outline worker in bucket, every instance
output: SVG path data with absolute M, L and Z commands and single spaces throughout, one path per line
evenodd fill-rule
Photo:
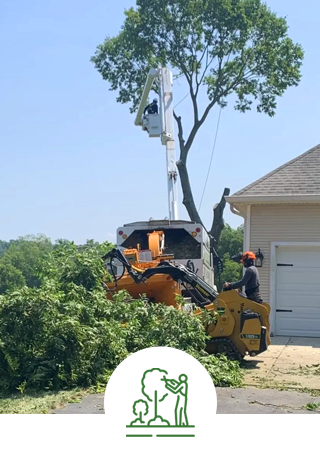
M 152 100 L 152 102 L 145 107 L 144 111 L 144 115 L 145 115 L 147 111 L 148 114 L 158 114 L 158 102 L 156 98 Z
M 254 253 L 250 251 L 243 253 L 241 260 L 239 261 L 243 264 L 246 269 L 245 273 L 241 281 L 233 282 L 228 282 L 224 283 L 223 288 L 228 290 L 240 288 L 245 285 L 245 292 L 248 299 L 255 302 L 259 303 L 263 303 L 259 290 L 260 283 L 259 282 L 259 273 L 257 269 L 254 264 L 256 257 Z
M 152 103 L 149 104 L 145 107 L 143 117 L 144 120 L 148 120 L 147 119 L 146 111 L 149 114 L 158 114 L 158 102 L 156 98 L 154 99 L 153 99 Z M 142 129 L 145 131 L 149 132 L 148 128 L 146 126 Z

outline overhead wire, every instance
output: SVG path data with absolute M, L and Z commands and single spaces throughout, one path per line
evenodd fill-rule
M 213 147 L 212 150 L 210 161 L 207 174 L 205 183 L 203 191 L 198 209 L 198 213 L 200 211 L 203 200 L 207 185 L 208 180 L 210 173 L 213 157 L 215 150 L 216 143 L 219 130 L 221 116 L 222 108 L 220 107 L 216 130 Z M 179 105 L 189 96 L 190 92 L 190 90 L 174 107 L 174 109 Z
M 189 96 L 190 92 L 190 91 L 174 106 L 174 109 L 179 105 Z
M 220 107 L 216 130 L 213 147 L 212 150 L 209 166 L 203 191 L 202 195 L 198 209 L 198 213 L 200 211 L 202 203 L 206 189 L 208 180 L 210 173 L 212 162 L 216 144 L 218 134 L 220 123 L 222 108 Z

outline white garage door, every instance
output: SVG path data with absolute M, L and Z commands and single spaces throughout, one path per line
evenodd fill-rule
M 320 247 L 277 247 L 276 297 L 276 335 L 308 337 L 320 337 Z

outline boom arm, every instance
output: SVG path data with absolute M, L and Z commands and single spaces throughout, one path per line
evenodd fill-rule
M 105 259 L 117 259 L 127 270 L 129 274 L 137 284 L 143 283 L 152 276 L 158 274 L 167 274 L 174 280 L 177 282 L 181 282 L 184 286 L 187 284 L 191 286 L 197 293 L 199 297 L 193 296 L 195 301 L 198 306 L 202 307 L 213 302 L 218 297 L 219 293 L 197 275 L 184 266 L 182 265 L 177 266 L 169 262 L 165 261 L 153 268 L 146 269 L 145 271 L 139 271 L 133 268 L 119 249 L 115 248 L 102 258 Z

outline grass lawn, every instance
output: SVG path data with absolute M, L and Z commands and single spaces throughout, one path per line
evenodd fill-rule
M 104 392 L 105 388 L 96 388 L 84 389 L 80 388 L 66 391 L 52 392 L 44 392 L 25 394 L 20 394 L 0 396 L 0 414 L 46 414 L 52 412 L 52 411 L 69 403 L 77 403 L 81 401 L 82 397 L 87 394 L 94 393 Z

